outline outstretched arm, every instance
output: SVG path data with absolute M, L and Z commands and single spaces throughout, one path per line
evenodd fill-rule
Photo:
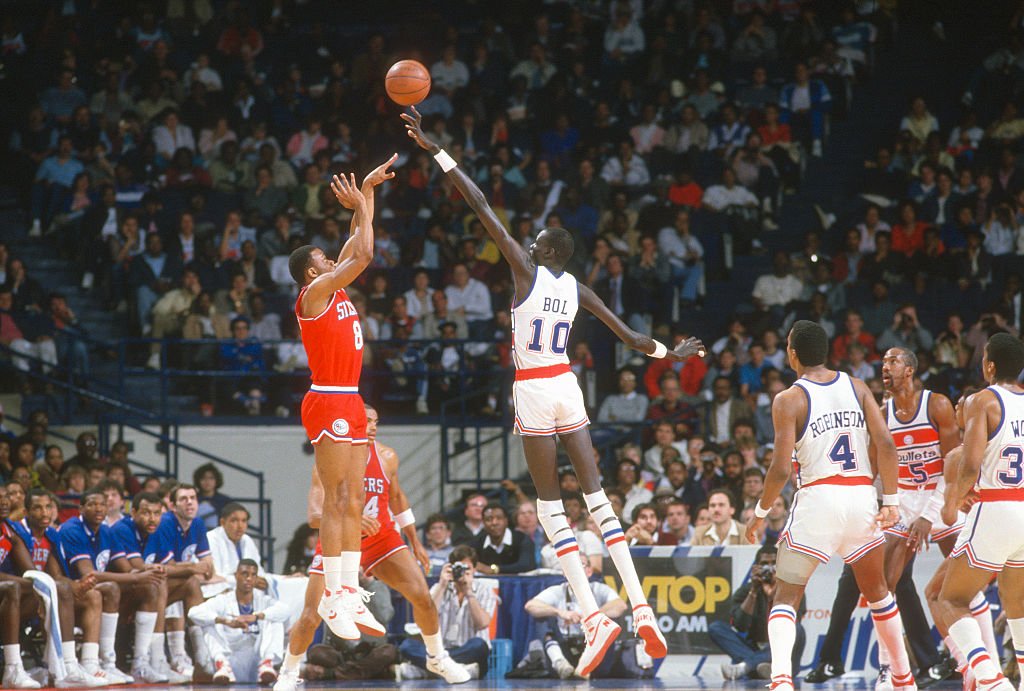
M 511 267 L 518 287 L 528 286 L 532 281 L 534 269 L 529 256 L 525 249 L 511 236 L 488 204 L 484 195 L 475 182 L 458 167 L 453 165 L 446 173 L 477 216 Z M 401 117 L 406 123 L 407 134 L 423 149 L 435 156 L 442 152 L 442 148 L 425 136 L 421 128 L 421 116 L 415 108 L 411 108 L 411 114 L 402 113 Z
M 364 178 L 360 191 L 366 204 L 366 213 L 371 223 L 375 212 L 374 188 L 386 180 L 394 178 L 395 173 L 388 170 L 398 158 L 398 154 L 396 153 L 386 161 L 372 171 Z M 356 252 L 357 246 L 361 249 L 365 248 L 366 238 L 362 238 L 359 243 L 354 242 L 358 230 L 356 226 L 358 213 L 353 216 L 350 237 L 342 247 L 339 255 L 338 262 L 340 264 Z M 339 193 L 333 180 L 331 186 L 339 201 L 345 206 L 346 202 Z M 368 226 L 370 245 L 371 259 L 373 251 L 372 227 Z
M 606 306 L 604 302 L 588 286 L 578 283 L 579 304 L 600 319 L 625 345 L 649 355 L 656 355 L 658 347 L 657 342 L 649 336 L 637 332 L 630 328 Z M 666 352 L 662 357 L 675 361 L 683 361 L 696 354 L 703 357 L 706 351 L 702 343 L 699 339 L 691 337 L 685 340 L 674 349 Z
M 882 485 L 883 505 L 876 519 L 882 529 L 890 527 L 899 520 L 898 504 L 894 504 L 897 493 L 898 477 L 898 460 L 897 451 L 887 423 L 870 390 L 864 382 L 852 377 L 855 391 L 865 414 L 866 424 L 870 439 L 870 445 L 874 450 L 875 466 Z
M 347 177 L 335 175 L 330 187 L 344 207 L 354 210 L 351 227 L 351 234 L 340 252 L 338 261 L 332 271 L 320 275 L 310 283 L 303 301 L 304 311 L 315 314 L 321 310 L 331 294 L 350 285 L 365 269 L 372 261 L 374 245 L 372 223 L 372 217 L 369 212 L 370 206 L 357 186 L 353 174 Z

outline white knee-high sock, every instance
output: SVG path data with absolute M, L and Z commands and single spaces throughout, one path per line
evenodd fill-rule
M 1024 675 L 1024 618 L 1018 618 L 1014 619 L 1007 619 L 1007 627 L 1011 635 L 1015 657 L 1021 674 Z
M 4 644 L 2 646 L 5 665 L 17 666 L 19 669 L 23 669 L 23 664 L 21 656 L 20 644 Z
M 358 575 L 360 564 L 361 552 L 357 551 L 342 551 L 340 557 L 340 567 L 339 572 L 340 586 L 355 589 L 359 587 Z
M 159 666 L 167 661 L 165 646 L 166 642 L 166 634 L 162 632 L 152 634 L 150 645 L 150 661 L 155 666 Z
M 443 640 L 439 630 L 434 634 L 421 634 L 427 654 L 431 657 L 440 657 L 444 652 Z
M 550 501 L 537 500 L 537 508 L 539 521 L 553 547 L 564 574 L 575 597 L 580 604 L 583 617 L 587 618 L 599 609 L 598 607 L 581 561 L 576 537 L 568 523 L 561 500 Z
M 887 593 L 886 597 L 875 603 L 868 602 L 880 647 L 886 647 L 895 685 L 911 673 L 908 655 L 903 642 L 902 623 L 898 606 L 892 593 Z
M 792 673 L 792 653 L 796 638 L 796 612 L 791 606 L 782 604 L 773 606 L 770 612 L 767 625 L 768 634 L 771 652 L 771 678 L 773 682 L 780 681 L 791 681 Z
M 984 591 L 980 591 L 972 600 L 969 605 L 972 617 L 978 623 L 985 646 L 992 659 L 998 661 L 1000 657 L 996 642 L 992 618 L 989 604 L 985 595 Z
M 185 641 L 185 631 L 181 630 L 173 630 L 166 633 L 169 652 L 172 660 L 176 660 L 182 657 L 186 656 Z
M 149 660 L 150 647 L 157 618 L 157 612 L 137 612 L 135 619 L 135 645 L 134 649 L 136 664 Z
M 104 662 L 113 662 L 116 657 L 115 646 L 116 633 L 119 616 L 117 612 L 112 613 L 102 612 L 101 615 L 99 639 L 99 651 L 100 659 Z
M 986 650 L 979 626 L 972 617 L 963 617 L 949 627 L 949 635 L 965 654 L 969 666 L 977 680 L 982 681 L 995 680 L 1000 673 L 997 662 L 992 659 Z
M 291 671 L 298 672 L 302 659 L 302 655 L 294 655 L 286 651 L 281 668 L 281 672 Z
M 325 582 L 325 589 L 329 594 L 333 594 L 341 590 L 341 556 L 324 556 L 322 560 Z
M 69 641 L 62 641 L 62 653 L 65 663 L 74 663 L 78 662 L 75 641 L 71 640 Z
M 648 604 L 637 575 L 619 519 L 615 515 L 603 489 L 584 496 L 589 511 L 599 527 L 606 546 L 627 592 L 628 597 L 633 608 Z

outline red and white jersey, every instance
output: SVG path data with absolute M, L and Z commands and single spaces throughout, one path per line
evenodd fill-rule
M 4 567 L 10 556 L 13 550 L 14 544 L 14 540 L 18 539 L 15 534 L 13 528 L 5 521 L 0 521 L 0 567 Z
M 312 375 L 312 390 L 329 393 L 357 393 L 362 364 L 363 334 L 356 310 L 343 289 L 336 290 L 326 307 L 315 317 L 302 317 L 301 304 L 307 287 L 300 291 L 295 307 L 295 311 Z
M 49 555 L 54 551 L 54 545 L 48 536 L 44 535 L 40 537 L 33 535 L 31 557 L 35 570 L 45 571 Z
M 827 480 L 837 484 L 870 484 L 873 474 L 868 452 L 869 437 L 864 412 L 856 393 L 850 376 L 842 372 L 836 372 L 835 378 L 829 383 L 819 383 L 801 377 L 794 385 L 802 390 L 807 398 L 808 416 L 803 429 L 795 442 L 794 461 L 798 488 L 813 483 Z
M 577 280 L 569 273 L 564 271 L 556 274 L 546 267 L 536 267 L 533 284 L 529 293 L 521 299 L 515 298 L 511 312 L 513 336 L 513 359 L 517 369 L 531 369 L 568 364 L 567 348 L 571 329 L 578 308 L 579 298 Z
M 1012 392 L 998 385 L 988 387 L 998 398 L 1002 408 L 1002 417 L 999 427 L 990 436 L 985 449 L 976 488 L 980 490 L 1007 490 L 1011 489 L 1024 490 L 1024 394 Z
M 897 450 L 899 464 L 898 475 L 898 488 L 903 489 L 915 490 L 928 487 L 934 488 L 943 476 L 944 460 L 941 453 L 939 431 L 930 418 L 928 410 L 931 392 L 924 389 L 921 393 L 918 406 L 913 417 L 908 421 L 900 420 L 896 414 L 893 399 L 889 399 L 885 405 L 887 423 Z
M 396 530 L 389 505 L 390 482 L 386 474 L 378 454 L 378 445 L 374 440 L 369 446 L 369 450 L 364 478 L 365 501 L 363 515 L 374 518 L 379 522 L 380 529 L 376 536 L 381 536 L 386 532 Z

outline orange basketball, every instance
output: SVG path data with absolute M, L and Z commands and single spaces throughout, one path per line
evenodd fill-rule
M 429 72 L 425 66 L 416 60 L 401 60 L 392 65 L 386 76 L 385 85 L 388 96 L 396 103 L 402 106 L 409 106 L 418 104 L 426 98 L 429 92 L 431 84 L 431 78 Z

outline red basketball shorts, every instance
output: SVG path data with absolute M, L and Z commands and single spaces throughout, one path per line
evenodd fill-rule
M 361 559 L 360 564 L 366 574 L 370 575 L 375 567 L 380 563 L 397 552 L 407 548 L 400 534 L 393 528 L 382 530 L 376 535 L 362 538 L 361 544 Z M 317 574 L 323 576 L 322 550 L 322 544 L 318 541 L 313 559 L 308 570 L 309 575 Z
M 304 396 L 301 408 L 301 418 L 308 437 L 312 444 L 316 444 L 325 438 L 335 442 L 348 442 L 354 444 L 367 444 L 367 420 L 363 400 L 357 392 L 326 391 L 322 389 L 335 387 L 314 387 Z

